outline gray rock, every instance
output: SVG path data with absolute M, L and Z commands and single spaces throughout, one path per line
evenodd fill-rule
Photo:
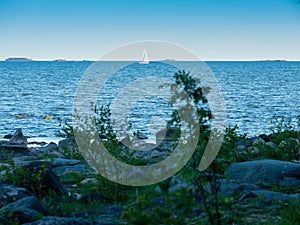
M 139 131 L 138 130 L 136 135 L 138 139 L 148 139 L 148 137 L 146 135 Z
M 2 207 L 17 200 L 24 198 L 24 197 L 33 196 L 33 194 L 26 189 L 25 188 L 15 187 L 15 186 L 2 183 L 0 183 L 0 207 Z
M 17 144 L 13 144 L 7 141 L 1 141 L 0 144 L 0 159 L 6 159 L 16 157 L 29 156 L 30 154 L 30 152 L 26 145 Z
M 69 172 L 75 172 L 87 174 L 95 174 L 96 172 L 90 167 L 86 164 L 81 163 L 79 164 L 70 165 L 62 166 L 55 166 L 57 167 L 53 168 L 53 172 L 59 177 Z
M 35 197 L 34 196 L 30 196 L 18 200 L 9 204 L 8 204 L 1 209 L 3 209 L 13 211 L 20 209 L 31 209 L 43 214 L 47 214 L 48 212 L 48 210 L 44 208 L 40 201 Z
M 153 158 L 151 159 L 156 158 L 164 158 L 168 156 L 169 155 L 165 152 L 160 152 L 156 150 L 152 151 L 152 152 L 150 156 L 150 158 Z
M 10 144 L 14 144 L 27 146 L 27 138 L 23 135 L 21 127 L 20 129 L 19 127 L 9 141 Z
M 226 172 L 230 178 L 235 180 L 239 180 L 251 183 L 263 183 L 271 185 L 278 185 L 287 177 L 296 179 L 300 179 L 300 164 L 289 162 L 274 160 L 255 160 L 257 161 L 242 162 L 238 163 L 234 163 L 230 165 Z M 291 185 L 289 187 L 294 186 L 295 182 Z M 284 184 L 288 185 L 287 183 Z
M 52 142 L 50 143 L 45 146 L 38 148 L 41 150 L 39 151 L 46 152 L 52 152 L 57 151 L 58 147 L 59 146 L 55 143 Z
M 57 176 L 52 170 L 51 166 L 46 165 L 46 169 L 42 167 L 45 165 L 43 161 L 34 161 L 22 167 L 29 170 L 31 174 L 36 174 L 41 172 L 39 171 L 42 171 L 40 183 L 43 185 L 40 187 L 36 187 L 37 184 L 30 184 L 30 186 L 25 186 L 27 185 L 23 186 L 36 194 L 47 194 L 50 190 L 54 191 L 58 194 L 65 194 L 66 192 L 62 184 Z M 24 177 L 24 179 L 29 179 L 25 177 Z
M 247 148 L 252 146 L 254 139 L 252 138 L 240 138 L 237 142 L 236 144 L 237 146 L 242 145 L 246 146 Z
M 70 159 L 59 158 L 55 158 L 52 162 L 52 166 L 54 167 L 65 166 L 72 166 L 77 165 L 83 163 L 84 163 L 84 162 L 80 160 Z
M 98 223 L 96 223 L 83 218 L 70 218 L 64 217 L 47 216 L 40 220 L 31 223 L 23 224 L 26 225 L 93 225 Z
M 110 205 L 112 206 L 107 206 L 106 209 L 101 212 L 100 215 L 107 215 L 115 217 L 119 217 L 117 218 L 121 217 L 122 214 L 124 210 L 122 206 L 118 205 Z
M 220 196 L 224 197 L 228 197 L 232 196 L 236 194 L 240 194 L 239 195 L 244 193 L 256 190 L 261 190 L 262 188 L 256 185 L 240 181 L 235 180 L 223 179 L 221 180 L 220 181 L 220 191 L 219 189 Z M 209 189 L 208 189 L 209 191 L 211 190 Z
M 253 140 L 253 145 L 256 144 L 261 144 L 265 143 L 264 139 L 260 138 L 262 137 L 258 137 Z
M 75 151 L 79 151 L 79 149 L 74 138 L 69 138 L 71 137 L 64 139 L 60 141 L 59 142 L 58 146 L 60 151 L 64 151 L 64 150 L 72 152 Z
M 34 221 L 41 218 L 42 216 L 42 214 L 41 214 L 35 210 L 31 209 L 23 208 L 19 209 L 9 210 L 5 209 L 1 209 L 0 212 L 4 217 L 9 218 L 17 219 L 20 224 L 22 224 Z
M 279 180 L 279 186 L 287 188 L 287 187 L 291 187 L 293 186 L 298 188 L 299 190 L 300 188 L 300 179 L 299 179 L 292 177 L 285 177 L 281 180 Z
M 14 136 L 11 134 L 6 134 L 8 135 L 4 135 L 3 138 L 6 139 L 10 139 Z
M 164 141 L 174 141 L 178 136 L 179 138 L 180 130 L 181 129 L 174 127 L 173 127 L 166 129 L 166 128 L 159 131 L 156 135 L 156 143 Z
M 246 200 L 254 198 L 262 198 L 266 203 L 270 203 L 274 200 L 279 200 L 289 202 L 287 201 L 299 199 L 300 195 L 298 194 L 287 194 L 279 192 L 275 192 L 264 190 L 255 190 L 257 191 L 252 191 L 245 194 L 240 198 L 240 201 Z

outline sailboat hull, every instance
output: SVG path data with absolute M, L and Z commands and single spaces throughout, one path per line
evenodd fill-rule
M 149 64 L 149 61 L 138 61 L 139 64 Z

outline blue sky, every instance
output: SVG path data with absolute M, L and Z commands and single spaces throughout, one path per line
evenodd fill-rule
M 242 60 L 275 59 L 300 60 L 300 4 L 295 0 L 175 0 L 154 0 L 150 1 L 124 0 L 114 0 L 108 1 L 94 0 L 0 0 L 0 59 L 21 56 L 36 59 L 97 59 L 109 50 L 125 43 L 144 40 L 160 40 L 173 42 L 181 45 L 193 51 L 204 60 Z

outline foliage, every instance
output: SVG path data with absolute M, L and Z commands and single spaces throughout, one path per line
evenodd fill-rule
M 0 181 L 2 182 L 11 184 L 17 186 L 26 188 L 33 193 L 40 197 L 44 195 L 43 189 L 44 187 L 41 181 L 44 174 L 47 168 L 47 164 L 45 163 L 41 164 L 37 171 L 33 171 L 28 168 L 29 167 L 24 167 L 16 166 L 13 160 L 11 159 L 12 160 L 8 160 L 8 166 L 4 165 L 5 166 L 1 166 L 2 175 Z
M 280 225 L 300 225 L 300 209 L 299 200 L 296 200 L 291 202 L 285 206 L 283 208 L 280 212 L 279 214 L 281 219 Z
M 249 158 L 265 158 L 278 160 L 287 161 L 299 160 L 300 148 L 300 116 L 294 122 L 292 119 L 283 117 L 274 117 L 271 123 L 272 123 L 271 130 L 271 134 L 268 136 L 270 140 L 266 143 L 265 141 L 259 141 L 253 144 L 249 149 Z
M 61 129 L 57 132 L 57 136 L 60 137 L 66 138 L 70 137 L 74 137 L 74 134 L 73 127 L 70 123 L 66 121 L 62 122 L 63 121 L 59 118 L 58 120 L 60 124 L 59 123 L 59 127 L 61 127 Z
M 283 160 L 294 160 L 299 158 L 299 136 L 300 118 L 295 126 L 291 121 L 286 119 L 278 119 L 273 122 L 274 125 L 270 135 L 270 141 L 274 143 L 275 149 L 265 142 L 257 142 L 250 147 L 248 143 L 254 139 L 238 133 L 237 126 L 225 128 L 224 142 L 218 156 L 205 172 L 199 172 L 198 166 L 210 134 L 211 114 L 204 90 L 199 81 L 194 79 L 191 74 L 184 71 L 178 71 L 174 76 L 175 82 L 182 90 L 178 90 L 171 85 L 175 99 L 179 91 L 185 91 L 192 101 L 185 104 L 193 104 L 197 110 L 197 119 L 201 130 L 195 153 L 191 159 L 183 169 L 175 175 L 175 179 L 171 178 L 162 182 L 157 185 L 161 192 L 161 205 L 157 206 L 151 201 L 158 196 L 153 185 L 137 189 L 143 190 L 143 194 L 136 193 L 133 188 L 114 183 L 98 175 L 94 175 L 96 182 L 92 183 L 80 184 L 80 177 L 74 177 L 78 181 L 76 192 L 70 194 L 82 195 L 92 193 L 96 196 L 106 196 L 97 201 L 92 197 L 87 200 L 88 207 L 94 207 L 98 210 L 95 205 L 118 203 L 124 205 L 125 210 L 121 218 L 129 224 L 236 224 L 241 221 L 244 211 L 240 210 L 238 203 L 234 197 L 224 197 L 220 195 L 221 180 L 226 178 L 225 172 L 230 163 L 244 161 L 256 158 L 271 158 Z M 110 105 L 105 105 L 95 108 L 96 125 L 99 135 L 105 146 L 113 156 L 127 163 L 138 165 L 146 165 L 150 161 L 134 160 L 129 156 L 133 153 L 121 145 L 112 127 Z M 67 212 L 69 216 L 84 205 L 80 200 L 71 203 L 66 203 L 68 198 L 66 196 L 62 198 L 53 197 L 45 202 L 51 210 L 54 215 L 60 211 Z M 181 124 L 178 112 L 174 111 L 172 115 L 172 119 L 168 124 L 168 128 L 176 127 L 180 128 Z M 296 224 L 297 217 L 289 214 L 293 210 L 298 210 L 295 205 L 283 210 L 290 218 L 291 224 Z M 288 193 L 294 193 L 298 190 L 293 187 L 288 190 L 274 185 L 270 190 Z M 174 185 L 174 180 L 187 185 L 171 193 L 171 189 Z M 67 136 L 72 135 L 71 126 L 66 124 L 63 132 Z M 238 149 L 239 145 L 247 145 L 243 152 Z M 180 135 L 174 135 L 174 144 Z M 67 182 L 70 177 L 63 177 Z M 54 204 L 57 200 L 61 204 Z
M 299 160 L 299 152 L 300 148 L 299 147 L 300 136 L 299 130 L 300 132 L 300 117 L 297 118 L 296 123 L 293 123 L 292 119 L 290 118 L 279 117 L 275 117 L 271 123 L 275 124 L 275 128 L 271 129 L 272 133 L 271 135 L 272 137 L 272 141 L 276 146 L 275 153 L 276 151 L 275 157 L 278 159 L 290 161 L 291 160 Z
M 191 159 L 185 167 L 179 174 L 179 176 L 193 187 L 192 194 L 202 210 L 206 212 L 209 224 L 221 224 L 221 221 L 228 215 L 228 211 L 233 211 L 230 206 L 231 202 L 228 202 L 228 199 L 224 200 L 219 196 L 220 184 L 219 179 L 224 178 L 224 172 L 227 166 L 224 159 L 215 159 L 211 166 L 204 172 L 199 172 L 198 167 L 199 163 L 209 138 L 210 130 L 211 111 L 210 111 L 203 87 L 200 86 L 200 81 L 193 78 L 190 74 L 184 71 L 180 71 L 174 75 L 177 85 L 183 89 L 189 96 L 197 109 L 197 118 L 200 128 L 200 134 L 198 138 L 198 143 L 194 154 Z M 235 133 L 235 128 L 226 130 L 227 135 L 225 140 L 227 141 L 227 149 L 232 155 L 234 152 L 235 144 L 237 140 L 237 137 Z M 180 124 L 180 119 L 178 113 L 174 112 L 172 119 L 169 124 L 177 126 Z M 226 218 L 232 222 L 236 219 L 236 214 L 231 212 L 232 217 Z M 228 154 L 223 154 L 226 160 Z M 223 146 L 222 153 L 225 149 Z M 178 96 L 176 92 L 174 96 Z M 232 157 L 228 158 L 232 159 Z

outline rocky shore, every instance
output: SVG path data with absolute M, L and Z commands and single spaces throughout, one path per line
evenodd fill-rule
M 22 130 L 18 129 L 14 135 L 6 136 L 6 140 L 0 141 L 0 164 L 1 168 L 0 199 L 0 224 L 31 224 L 36 225 L 95 224 L 102 225 L 125 224 L 139 224 L 130 218 L 130 208 L 136 209 L 139 202 L 139 195 L 128 200 L 122 201 L 112 197 L 114 190 L 103 191 L 105 184 L 93 169 L 80 156 L 74 139 L 68 138 L 61 140 L 58 144 L 52 143 L 37 143 L 40 147 L 27 147 L 33 143 L 28 143 L 27 138 L 23 136 Z M 283 143 L 277 143 L 272 136 L 260 135 L 259 137 L 234 140 L 233 148 L 236 161 L 226 162 L 226 168 L 221 178 L 217 180 L 218 194 L 219 199 L 230 200 L 230 207 L 236 207 L 243 218 L 238 224 L 263 224 L 273 218 L 273 224 L 280 224 L 285 218 L 279 217 L 277 211 L 294 201 L 300 200 L 300 164 L 296 161 L 300 152 L 293 152 L 296 157 L 292 160 L 268 159 L 265 153 L 269 151 L 279 151 L 285 143 L 295 143 L 296 149 L 299 149 L 299 140 L 290 138 Z M 167 150 L 173 145 L 171 135 L 167 133 L 167 138 L 159 145 L 151 151 L 146 151 L 133 154 L 134 159 L 157 160 L 163 160 L 170 154 Z M 166 200 L 161 184 L 153 186 L 150 203 L 143 208 L 144 220 L 141 224 L 147 224 L 146 214 L 152 215 L 152 208 L 163 208 Z M 170 180 L 168 184 L 167 197 L 170 201 L 183 201 L 184 197 L 179 195 L 180 191 L 192 189 L 188 184 L 175 175 Z M 198 224 L 191 221 L 203 221 L 207 213 L 196 205 L 191 206 L 191 212 L 183 224 Z M 214 194 L 208 183 L 204 188 L 207 194 Z M 157 139 L 162 135 L 158 134 Z M 116 187 L 126 189 L 126 187 Z

